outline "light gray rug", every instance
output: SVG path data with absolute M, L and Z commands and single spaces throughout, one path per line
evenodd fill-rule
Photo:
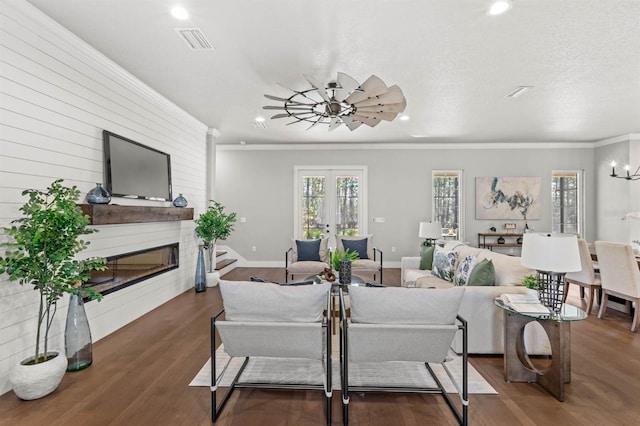
M 323 369 L 320 362 L 301 359 L 290 359 L 259 357 L 252 357 L 241 377 L 241 381 L 264 383 L 318 384 L 323 382 Z M 369 362 L 365 363 L 349 363 L 350 384 L 356 386 L 413 386 L 434 387 L 435 383 L 422 363 L 404 362 L 388 362 L 384 363 Z M 221 344 L 216 353 L 216 365 L 219 387 L 228 387 L 244 362 L 244 358 L 229 358 Z M 469 364 L 468 373 L 468 391 L 472 394 L 497 394 L 496 390 Z M 211 376 L 210 360 L 208 360 L 188 386 L 210 386 Z M 441 365 L 433 363 L 432 368 L 448 393 L 457 393 L 455 387 Z M 462 374 L 462 357 L 452 354 L 452 360 L 446 363 L 454 378 L 458 381 Z M 332 389 L 340 389 L 339 361 L 334 359 L 332 365 Z

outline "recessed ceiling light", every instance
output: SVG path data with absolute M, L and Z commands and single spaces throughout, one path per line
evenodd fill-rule
M 261 123 L 265 122 L 265 118 L 261 116 L 259 116 L 255 118 L 255 121 L 259 123 Z
M 506 0 L 499 0 L 497 1 L 493 2 L 488 11 L 488 14 L 493 16 L 502 14 L 504 13 L 511 8 L 511 2 Z
M 170 11 L 173 17 L 180 20 L 185 20 L 189 19 L 189 15 L 187 11 L 183 7 L 179 6 L 175 6 Z
M 518 97 L 522 95 L 529 90 L 535 86 L 518 86 L 513 90 L 504 96 L 510 98 L 514 98 Z
M 245 145 L 247 143 L 244 141 L 240 141 L 241 146 L 242 145 Z
M 411 118 L 407 115 L 401 115 L 399 118 L 399 120 L 403 121 L 407 121 Z

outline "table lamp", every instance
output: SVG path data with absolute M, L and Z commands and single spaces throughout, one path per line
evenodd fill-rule
M 431 221 L 433 222 L 420 222 L 419 229 L 419 238 L 426 238 L 422 245 L 425 246 L 429 246 L 433 245 L 436 240 L 442 236 L 442 226 L 440 223 Z
M 564 277 L 567 272 L 576 272 L 582 269 L 577 239 L 577 235 L 557 233 L 526 233 L 523 238 L 521 265 L 537 270 L 538 292 L 541 303 L 555 313 L 559 312 L 562 304 L 564 289 Z

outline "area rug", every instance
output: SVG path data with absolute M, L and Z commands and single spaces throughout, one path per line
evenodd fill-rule
M 356 386 L 389 386 L 434 387 L 435 383 L 422 363 L 406 362 L 389 362 L 383 363 L 367 362 L 365 363 L 350 363 L 350 384 Z M 323 383 L 323 370 L 320 363 L 302 359 L 291 359 L 260 357 L 252 357 L 241 377 L 241 381 L 261 383 L 281 383 L 312 384 Z M 216 350 L 216 365 L 219 387 L 228 387 L 244 362 L 244 358 L 234 358 L 230 360 L 222 345 Z M 468 369 L 468 393 L 473 394 L 497 394 L 496 390 L 469 364 Z M 211 382 L 211 367 L 209 359 L 188 386 L 202 386 L 209 387 Z M 458 392 L 441 365 L 433 363 L 432 368 L 448 393 Z M 462 373 L 462 357 L 452 353 L 452 359 L 447 364 L 454 378 L 459 379 Z M 334 359 L 332 365 L 332 389 L 340 389 L 339 361 Z

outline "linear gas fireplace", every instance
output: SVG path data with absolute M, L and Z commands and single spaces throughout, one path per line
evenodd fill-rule
M 85 285 L 94 289 L 101 294 L 105 295 L 166 272 L 175 269 L 179 267 L 179 243 L 173 244 L 107 257 L 107 269 L 104 271 L 94 271 L 91 273 L 92 277 Z

